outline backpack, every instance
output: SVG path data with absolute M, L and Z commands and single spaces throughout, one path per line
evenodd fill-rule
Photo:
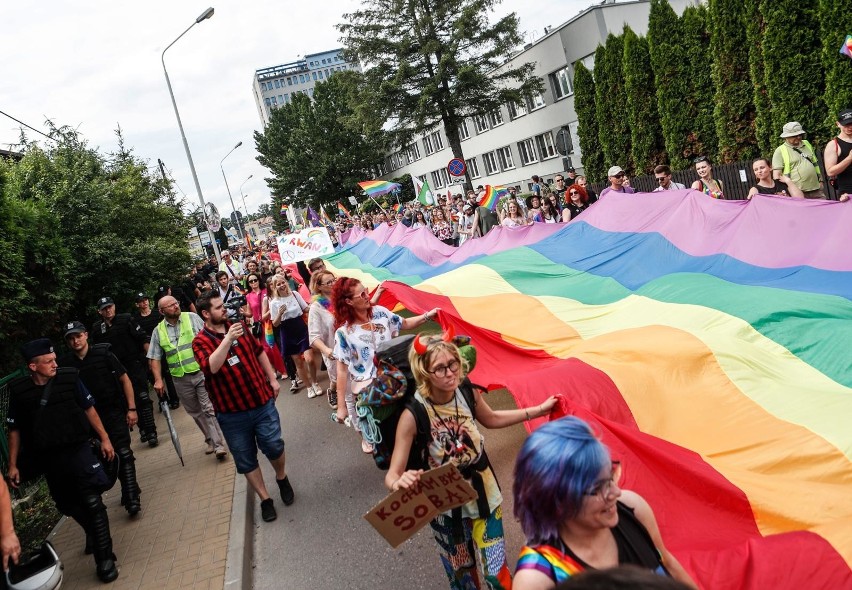
M 415 418 L 416 432 L 405 469 L 428 469 L 428 446 L 431 441 L 431 427 L 426 409 L 414 396 L 416 389 L 416 382 L 408 360 L 408 352 L 414 339 L 413 334 L 394 338 L 380 344 L 376 351 L 377 360 L 393 365 L 404 377 L 406 382 L 404 395 L 394 402 L 383 406 L 359 405 L 357 410 L 364 438 L 373 445 L 373 458 L 378 468 L 382 470 L 389 469 L 395 443 L 397 426 L 403 410 L 408 409 Z M 476 399 L 474 388 L 484 389 L 473 384 L 466 376 L 458 388 L 475 417 Z

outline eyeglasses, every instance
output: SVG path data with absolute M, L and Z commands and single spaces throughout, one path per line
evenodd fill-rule
M 363 299 L 369 299 L 370 297 L 369 292 L 366 288 L 361 291 L 362 292 L 356 293 L 354 293 L 350 295 L 350 299 L 362 298 Z
M 617 487 L 622 474 L 622 467 L 620 461 L 612 461 L 611 472 L 610 477 L 596 483 L 584 494 L 588 496 L 597 496 L 603 501 L 605 501 L 612 491 L 613 487 Z
M 259 280 L 257 279 L 249 279 L 248 282 L 249 284 L 254 283 L 259 283 Z
M 161 305 L 160 308 L 164 310 L 167 309 L 177 307 L 179 307 L 179 303 L 177 302 L 176 302 L 169 304 Z
M 666 175 L 660 177 L 656 177 L 657 182 L 660 183 L 664 182 L 668 176 Z
M 447 365 L 441 365 L 427 372 L 441 378 L 446 377 L 449 371 L 455 374 L 459 371 L 460 365 L 459 361 L 453 360 Z
M 322 283 L 321 282 L 321 286 L 330 286 L 334 284 L 337 280 L 338 279 L 334 278 Z

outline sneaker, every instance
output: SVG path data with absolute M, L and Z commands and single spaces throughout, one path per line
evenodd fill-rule
M 277 520 L 277 515 L 272 498 L 268 498 L 265 500 L 261 501 L 260 507 L 261 509 L 261 517 L 264 522 L 271 522 Z
M 280 490 L 281 498 L 284 504 L 288 506 L 294 502 L 294 492 L 292 487 L 289 481 L 289 477 L 285 476 L 284 480 L 276 480 Z
M 294 381 L 300 387 L 304 385 L 303 381 L 300 378 L 296 377 Z
M 336 389 L 330 387 L 326 391 L 327 400 L 330 407 L 335 410 L 337 409 L 337 394 Z
M 364 440 L 363 439 L 361 444 L 362 448 L 362 451 L 366 454 L 372 454 L 373 452 L 373 445 Z
M 348 428 L 352 427 L 350 416 L 346 416 L 343 423 Z
M 225 461 L 227 457 L 227 453 L 224 449 L 220 449 L 216 451 L 216 458 L 221 462 Z
M 290 391 L 293 394 L 297 393 L 299 389 L 299 385 L 297 381 L 295 381 L 295 380 L 291 382 Z
M 321 387 L 317 384 L 315 384 L 311 386 L 310 385 L 309 390 L 308 397 L 311 398 L 321 397 L 323 394 Z

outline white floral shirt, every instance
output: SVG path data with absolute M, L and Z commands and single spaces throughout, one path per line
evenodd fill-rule
M 335 357 L 347 365 L 350 378 L 356 381 L 372 380 L 376 374 L 376 368 L 373 362 L 376 348 L 381 343 L 396 337 L 399 333 L 402 326 L 402 318 L 398 315 L 381 306 L 375 305 L 372 309 L 372 317 L 370 322 L 366 324 L 346 325 L 338 328 L 335 334 L 335 342 L 333 350 Z

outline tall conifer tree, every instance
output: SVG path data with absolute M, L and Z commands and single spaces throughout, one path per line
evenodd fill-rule
M 729 162 L 750 159 L 758 154 L 755 130 L 755 110 L 746 36 L 746 19 L 748 12 L 742 0 L 709 0 L 708 23 L 711 38 L 712 74 L 715 96 L 715 118 L 719 149 L 718 160 Z
M 580 61 L 575 65 L 574 86 L 574 106 L 578 122 L 578 134 L 582 156 L 583 170 L 591 183 L 602 180 L 606 171 L 599 136 L 595 99 L 595 82 L 592 74 Z
M 653 172 L 654 167 L 667 161 L 657 108 L 653 74 L 651 66 L 647 38 L 636 36 L 636 33 L 626 25 L 623 33 L 624 45 L 623 59 L 625 90 L 628 108 L 627 113 L 631 136 L 631 150 L 636 174 L 649 174 Z
M 684 103 L 688 121 L 691 121 L 691 127 L 685 143 L 685 152 L 688 158 L 698 155 L 706 155 L 715 161 L 718 151 L 718 142 L 714 116 L 714 91 L 711 71 L 710 36 L 707 30 L 707 12 L 705 6 L 693 6 L 685 9 L 680 19 L 680 28 L 684 49 L 683 53 L 687 66 L 685 81 L 688 94 Z
M 852 10 L 847 3 L 836 0 L 819 0 L 820 25 L 822 48 L 821 56 L 825 83 L 824 101 L 828 112 L 821 129 L 812 131 L 817 139 L 827 140 L 837 134 L 836 117 L 841 109 L 852 108 L 852 60 L 840 54 L 839 50 L 847 34 L 852 34 Z
M 760 153 L 769 156 L 776 146 L 778 134 L 773 127 L 771 102 L 766 84 L 766 72 L 763 53 L 763 37 L 766 25 L 764 16 L 760 9 L 761 0 L 745 0 L 747 11 L 747 24 L 746 35 L 749 52 L 749 62 L 750 74 L 753 84 L 753 98 L 755 106 L 755 133 Z
M 624 86 L 623 53 L 624 53 L 623 37 L 610 34 L 604 46 L 598 46 L 595 56 L 596 103 L 600 142 L 603 150 L 605 167 L 620 165 L 630 176 L 635 172 L 631 151 L 630 131 L 627 120 L 627 99 Z

